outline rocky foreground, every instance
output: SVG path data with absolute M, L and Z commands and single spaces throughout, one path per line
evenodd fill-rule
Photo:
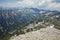
M 22 35 L 17 36 L 13 36 L 9 39 L 12 40 L 60 40 L 60 30 L 54 28 L 46 27 L 48 28 L 43 28 L 39 30 L 30 32 Z

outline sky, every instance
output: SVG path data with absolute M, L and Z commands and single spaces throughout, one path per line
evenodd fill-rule
M 60 11 L 60 0 L 0 0 L 0 6 L 3 7 L 21 7 L 19 8 L 24 7 L 31 7 L 36 8 L 47 9 L 56 10 Z

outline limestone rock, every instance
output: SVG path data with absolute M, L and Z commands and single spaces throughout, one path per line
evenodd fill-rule
M 16 36 L 11 37 L 10 40 L 60 40 L 60 30 L 54 28 L 46 27 L 48 28 L 43 28 L 39 30 L 30 32 L 22 35 Z

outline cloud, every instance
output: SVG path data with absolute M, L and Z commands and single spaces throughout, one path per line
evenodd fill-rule
M 56 10 L 59 10 L 60 12 L 60 3 L 50 3 L 48 6 L 48 8 Z
M 53 2 L 55 1 L 53 0 L 21 0 L 23 1 L 19 1 L 10 3 L 4 3 L 0 4 L 0 6 L 11 7 L 34 7 L 39 8 L 46 9 L 59 10 L 60 12 L 60 3 Z
M 29 7 L 34 6 L 35 6 L 35 5 L 34 1 L 30 0 L 31 1 L 27 0 L 23 0 L 22 2 L 18 2 L 20 1 L 16 2 L 22 6 L 26 7 L 31 6 Z

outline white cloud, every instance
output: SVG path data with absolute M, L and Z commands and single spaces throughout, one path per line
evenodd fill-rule
M 56 10 L 59 10 L 60 12 L 60 3 L 50 3 L 48 6 L 48 8 Z
M 10 7 L 38 7 L 36 8 L 40 7 L 39 8 L 49 9 L 60 10 L 60 3 L 52 2 L 55 0 L 24 0 L 22 1 L 18 1 L 14 3 L 6 3 L 0 4 L 0 6 L 4 6 L 7 7 L 5 6 Z

